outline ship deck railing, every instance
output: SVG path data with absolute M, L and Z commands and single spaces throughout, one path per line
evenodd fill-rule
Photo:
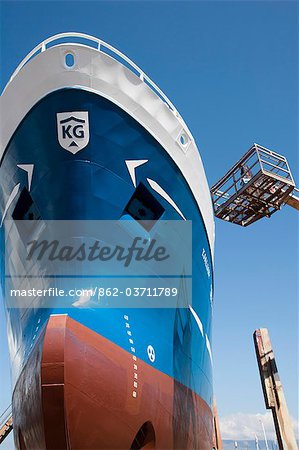
M 12 407 L 11 405 L 1 414 L 0 419 L 0 445 L 12 430 L 13 429 L 12 412 Z
M 291 195 L 295 188 L 294 180 L 287 161 L 285 157 L 275 152 L 255 143 L 248 151 L 217 183 L 212 186 L 211 191 L 215 216 L 221 219 L 243 226 L 247 226 L 264 217 L 269 217 L 275 212 L 280 209 L 283 204 L 289 201 Z
M 81 44 L 97 50 L 108 55 L 123 65 L 137 76 L 145 83 L 149 86 L 152 91 L 164 102 L 181 124 L 190 139 L 194 141 L 192 134 L 182 117 L 174 105 L 164 93 L 151 79 L 142 69 L 123 53 L 108 43 L 98 38 L 83 33 L 73 32 L 68 32 L 66 33 L 62 33 L 52 36 L 40 43 L 23 59 L 14 72 L 4 90 L 28 62 L 40 53 L 51 47 L 63 44 Z

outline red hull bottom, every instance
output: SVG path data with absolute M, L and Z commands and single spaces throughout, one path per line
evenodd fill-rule
M 73 450 L 102 450 L 169 449 L 183 449 L 212 450 L 212 413 L 207 404 L 192 391 L 111 342 L 65 315 L 51 316 L 43 335 L 37 343 L 18 381 L 13 398 L 14 431 L 16 448 L 20 450 L 62 449 Z

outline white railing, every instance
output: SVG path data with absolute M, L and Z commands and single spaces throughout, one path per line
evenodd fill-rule
M 292 193 L 292 195 L 299 198 L 299 188 L 295 187 Z
M 106 49 L 110 51 L 109 55 L 128 68 L 134 73 L 138 75 L 140 79 L 146 83 L 166 104 L 173 113 L 178 119 L 186 131 L 189 135 L 190 139 L 194 140 L 190 131 L 182 118 L 173 104 L 158 86 L 131 60 L 124 54 L 109 44 L 95 37 L 86 34 L 75 32 L 70 32 L 66 33 L 61 33 L 48 38 L 36 46 L 21 62 L 16 69 L 8 82 L 7 86 L 30 60 L 38 54 L 45 51 L 48 47 L 63 44 L 74 44 L 73 39 L 80 39 L 86 41 L 83 43 L 78 41 L 77 44 L 86 45 L 88 41 L 93 42 L 96 46 L 89 45 L 90 47 L 95 48 L 99 51 L 107 54 Z M 64 42 L 58 42 L 62 40 Z

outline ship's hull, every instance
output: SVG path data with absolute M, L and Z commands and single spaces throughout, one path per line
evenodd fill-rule
M 209 406 L 193 391 L 140 359 L 134 361 L 132 354 L 66 316 L 51 316 L 44 334 L 26 364 L 17 384 L 14 396 L 14 425 L 21 441 L 25 441 L 21 430 L 30 430 L 26 436 L 27 448 L 74 449 L 128 449 L 133 448 L 182 449 L 211 449 L 212 418 Z M 138 383 L 138 398 L 133 398 L 134 382 Z M 40 371 L 41 378 L 34 375 Z
M 14 279 L 5 265 L 5 245 L 1 249 L 3 295 L 7 308 L 7 319 L 13 375 L 13 405 L 15 444 L 18 449 L 121 449 L 140 448 L 205 450 L 212 448 L 212 356 L 210 348 L 213 281 L 211 247 L 202 214 L 186 180 L 177 165 L 151 133 L 120 107 L 95 92 L 74 87 L 54 90 L 41 99 L 27 114 L 14 132 L 5 150 L 1 163 L 1 186 L 2 236 L 9 253 L 14 272 L 24 268 L 24 261 L 20 260 L 22 242 L 19 227 L 10 225 L 10 219 L 44 221 L 135 220 L 134 213 L 127 206 L 138 192 L 138 201 L 143 201 L 142 194 L 156 206 L 149 210 L 150 219 L 169 221 L 192 220 L 192 276 L 181 274 L 170 281 L 179 291 L 178 307 L 166 308 L 94 308 L 92 304 L 82 306 L 76 297 L 68 305 L 45 307 L 35 302 L 34 307 L 11 307 L 8 288 L 20 288 L 19 278 Z M 83 147 L 73 152 L 63 147 L 57 124 L 57 115 L 72 112 L 89 114 L 89 136 Z M 133 179 L 126 162 L 138 160 L 144 161 Z M 74 280 L 70 277 L 64 280 L 64 287 L 74 287 Z M 153 278 L 143 279 L 145 287 L 154 286 Z M 26 286 L 32 284 L 29 274 L 22 277 Z M 110 287 L 120 287 L 120 281 L 114 277 Z M 30 181 L 24 166 L 33 166 Z M 89 287 L 90 282 L 84 279 L 79 286 Z M 53 285 L 53 277 L 45 282 L 47 287 Z M 154 349 L 155 357 L 151 358 L 149 348 Z M 162 213 L 155 219 L 155 208 Z M 17 185 L 17 193 L 8 204 Z

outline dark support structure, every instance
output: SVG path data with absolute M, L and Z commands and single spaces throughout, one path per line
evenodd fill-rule
M 299 211 L 299 191 L 296 187 L 294 190 L 289 196 L 286 201 L 286 205 L 287 204 L 295 209 Z

